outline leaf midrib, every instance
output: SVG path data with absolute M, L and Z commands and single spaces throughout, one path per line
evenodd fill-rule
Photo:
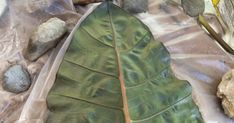
M 131 120 L 128 108 L 128 104 L 127 99 L 126 90 L 124 81 L 122 69 L 120 59 L 119 55 L 120 57 L 120 55 L 118 51 L 118 48 L 116 44 L 116 33 L 115 35 L 116 31 L 113 23 L 112 16 L 112 14 L 110 10 L 111 10 L 110 7 L 109 1 L 107 1 L 107 9 L 109 18 L 113 36 L 113 44 L 114 48 L 117 61 L 118 74 L 121 88 L 122 95 L 123 105 L 123 110 L 125 118 L 125 122 L 127 123 L 131 123 Z

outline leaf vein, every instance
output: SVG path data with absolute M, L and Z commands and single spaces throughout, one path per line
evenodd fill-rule
M 102 44 L 111 48 L 115 48 L 114 47 L 103 42 L 98 39 L 88 32 L 85 28 L 81 27 L 81 29 L 85 31 L 88 35 L 96 41 Z
M 134 123 L 146 121 L 154 117 L 156 117 L 163 113 L 167 111 L 182 101 L 186 99 L 191 96 L 191 93 L 190 93 L 181 99 L 177 101 L 173 104 L 169 106 L 158 112 L 151 116 L 150 117 L 139 120 L 132 120 L 132 123 L 134 122 Z
M 150 79 L 141 80 L 144 81 L 139 84 L 127 87 L 125 88 L 128 89 L 129 89 L 137 87 L 145 84 L 149 82 L 151 82 L 151 80 L 153 80 L 159 76 L 161 74 L 156 74 L 158 75 L 155 75 L 151 77 L 148 78 Z M 170 67 L 171 66 L 167 66 L 165 67 L 159 72 L 157 73 L 160 73 Z
M 127 53 L 135 49 L 137 45 L 141 43 L 143 39 L 147 38 L 146 37 L 149 33 L 150 32 L 146 32 L 142 38 L 131 48 L 127 50 L 121 50 L 121 52 L 126 53 Z M 150 39 L 151 39 L 151 38 L 150 37 Z
M 73 62 L 69 60 L 64 58 L 64 62 L 65 61 L 78 66 L 93 72 L 106 75 L 107 76 L 112 77 L 117 79 L 119 78 L 114 75 L 108 73 L 95 70 L 87 67 Z
M 122 111 L 123 110 L 119 107 L 109 106 L 101 104 L 96 103 L 83 99 L 70 96 L 58 94 L 52 94 L 55 95 L 67 98 L 71 98 L 72 99 L 81 101 L 86 102 L 91 104 L 96 105 L 107 108 L 110 108 L 114 110 L 118 110 Z

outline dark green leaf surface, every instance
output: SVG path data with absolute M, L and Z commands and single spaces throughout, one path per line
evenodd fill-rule
M 147 27 L 135 17 L 130 15 L 118 7 L 109 2 L 104 2 L 95 9 L 81 24 L 77 30 L 71 43 L 66 53 L 57 75 L 56 81 L 52 89 L 47 98 L 48 106 L 51 112 L 47 120 L 48 123 L 125 123 L 127 118 L 132 123 L 202 123 L 203 121 L 198 110 L 191 97 L 191 87 L 188 82 L 179 80 L 175 78 L 170 68 L 170 56 L 166 49 L 159 41 L 155 41 L 151 33 Z M 127 105 L 123 103 L 126 97 Z M 125 111 L 130 111 L 127 115 Z

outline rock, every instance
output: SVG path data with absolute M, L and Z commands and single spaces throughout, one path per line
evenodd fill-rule
M 188 13 L 188 15 L 193 17 L 197 17 L 198 15 L 203 13 L 205 9 L 205 4 L 204 0 L 181 0 L 181 3 L 184 10 L 187 15 Z
M 20 65 L 15 65 L 11 66 L 4 74 L 4 78 L 3 85 L 4 90 L 15 93 L 19 93 L 25 91 L 30 87 L 31 83 L 30 76 L 28 72 Z
M 36 60 L 50 49 L 56 46 L 56 45 L 61 38 L 66 32 L 67 31 L 66 24 L 65 22 L 57 18 L 51 18 L 46 22 L 40 25 L 38 28 L 31 37 L 30 40 L 27 50 L 26 57 L 27 58 L 31 61 L 35 61 Z
M 234 118 L 234 69 L 232 70 L 231 70 L 224 75 L 221 82 L 218 87 L 218 89 L 217 96 L 222 99 L 222 105 L 225 112 L 229 117 Z
M 123 8 L 127 11 L 131 13 L 139 13 L 146 12 L 148 9 L 148 0 L 124 0 L 123 4 Z

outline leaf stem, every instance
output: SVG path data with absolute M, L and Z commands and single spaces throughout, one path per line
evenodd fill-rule
M 206 29 L 214 38 L 226 51 L 234 55 L 234 50 L 220 37 L 213 29 L 208 23 L 204 17 L 203 15 L 199 15 L 199 20 L 198 18 L 199 21 Z

